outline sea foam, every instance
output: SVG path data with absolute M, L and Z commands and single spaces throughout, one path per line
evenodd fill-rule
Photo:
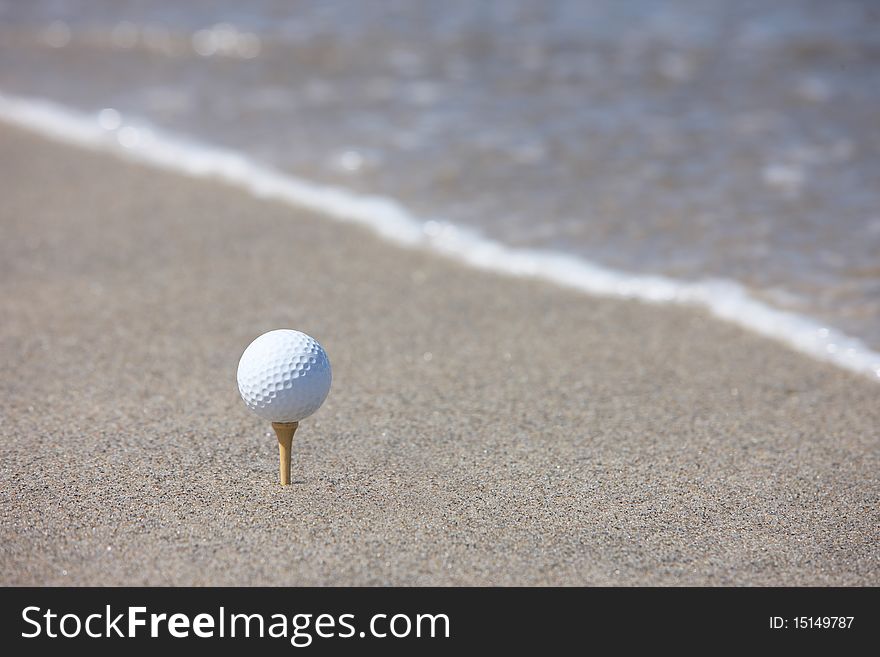
M 107 152 L 127 159 L 193 177 L 210 178 L 245 190 L 256 197 L 273 199 L 341 221 L 367 227 L 388 241 L 410 248 L 422 248 L 469 266 L 512 276 L 535 278 L 594 295 L 633 299 L 653 303 L 671 303 L 702 307 L 717 317 L 783 343 L 814 358 L 880 380 L 880 356 L 858 340 L 806 316 L 778 309 L 753 297 L 746 288 L 736 282 L 724 280 L 682 281 L 662 276 L 633 274 L 610 269 L 564 253 L 510 247 L 489 239 L 472 230 L 441 221 L 419 219 L 394 199 L 357 193 L 341 188 L 313 183 L 258 162 L 239 152 L 200 143 L 158 129 L 145 123 L 124 119 L 115 114 L 110 122 L 106 113 L 86 114 L 45 100 L 18 97 L 0 93 L 0 120 L 62 142 Z

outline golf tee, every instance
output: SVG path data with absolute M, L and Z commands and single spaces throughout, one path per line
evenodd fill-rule
M 279 469 L 281 485 L 286 486 L 290 485 L 291 455 L 292 440 L 295 432 L 298 427 L 298 422 L 273 422 L 272 425 L 277 437 L 279 445 Z

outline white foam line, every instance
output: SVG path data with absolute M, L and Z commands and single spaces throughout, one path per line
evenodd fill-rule
M 257 197 L 274 199 L 342 221 L 365 226 L 392 242 L 409 247 L 420 247 L 473 267 L 519 277 L 533 277 L 595 295 L 626 298 L 655 303 L 673 303 L 704 307 L 717 317 L 783 343 L 813 357 L 880 380 L 880 354 L 869 349 L 862 342 L 804 316 L 776 309 L 755 299 L 737 282 L 714 280 L 687 282 L 660 276 L 630 274 L 605 268 L 573 256 L 554 252 L 514 248 L 486 238 L 473 231 L 442 222 L 419 220 L 394 199 L 363 195 L 348 190 L 316 184 L 279 171 L 233 151 L 196 143 L 137 122 L 119 122 L 117 116 L 88 115 L 44 100 L 16 97 L 0 93 L 0 120 L 63 142 L 111 153 L 124 158 L 190 176 L 215 179 L 245 190 Z

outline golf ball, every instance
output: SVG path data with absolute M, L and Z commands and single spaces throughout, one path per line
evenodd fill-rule
M 332 377 L 329 360 L 322 346 L 312 337 L 296 330 L 280 329 L 267 332 L 255 339 L 245 350 L 240 360 L 237 373 L 239 392 L 246 405 L 260 417 L 273 422 L 297 422 L 315 412 L 322 404 L 329 392 Z

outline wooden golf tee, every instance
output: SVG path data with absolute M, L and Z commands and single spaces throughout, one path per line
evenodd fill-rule
M 281 485 L 286 486 L 290 485 L 291 453 L 292 440 L 295 432 L 298 427 L 298 422 L 273 422 L 272 426 L 276 433 L 279 445 L 279 455 L 280 459 L 279 466 Z

